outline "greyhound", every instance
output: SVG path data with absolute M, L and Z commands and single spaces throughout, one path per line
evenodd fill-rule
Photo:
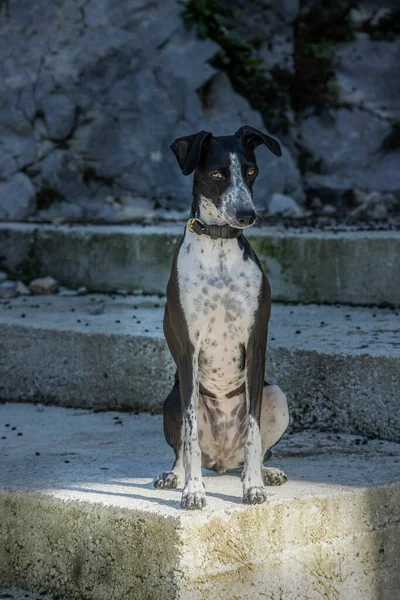
M 176 454 L 172 470 L 161 474 L 154 481 L 155 488 L 174 488 L 183 486 L 181 508 L 201 509 L 207 504 L 202 477 L 202 467 L 221 473 L 242 467 L 243 503 L 258 504 L 266 502 L 266 485 L 280 485 L 288 479 L 281 469 L 264 467 L 264 459 L 270 456 L 270 450 L 280 439 L 290 422 L 286 396 L 278 386 L 266 383 L 264 378 L 267 336 L 271 307 L 270 286 L 256 255 L 242 232 L 255 223 L 256 217 L 251 190 L 258 173 L 254 150 L 262 143 L 276 156 L 282 155 L 279 143 L 271 137 L 249 126 L 243 126 L 234 135 L 217 137 L 206 131 L 176 139 L 171 146 L 184 176 L 194 173 L 191 215 L 174 255 L 167 291 L 167 299 L 164 317 L 164 332 L 169 348 L 177 367 L 174 386 L 163 405 L 164 435 Z

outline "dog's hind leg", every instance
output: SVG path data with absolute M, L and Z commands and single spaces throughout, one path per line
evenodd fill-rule
M 183 459 L 183 424 L 179 384 L 177 380 L 174 386 L 164 403 L 163 410 L 163 416 L 164 432 L 167 443 L 172 447 L 175 453 L 175 460 L 171 471 L 167 471 L 160 474 L 154 481 L 154 485 L 157 489 L 182 487 L 184 483 L 185 477 Z
M 262 448 L 264 457 L 272 447 L 276 445 L 288 427 L 289 421 L 289 411 L 286 396 L 277 385 L 265 385 L 263 391 L 260 421 L 260 427 Z M 273 486 L 281 485 L 287 481 L 287 477 L 282 469 L 262 466 L 262 474 L 264 485 Z

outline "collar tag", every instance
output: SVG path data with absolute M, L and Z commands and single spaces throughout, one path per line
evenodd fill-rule
M 187 226 L 188 231 L 192 233 L 196 233 L 198 235 L 202 235 L 205 227 L 205 225 L 200 219 L 196 218 L 192 218 L 187 222 Z

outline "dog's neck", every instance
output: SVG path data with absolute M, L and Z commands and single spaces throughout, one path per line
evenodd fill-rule
M 212 201 L 208 199 L 204 196 L 200 194 L 199 196 L 195 195 L 192 206 L 192 216 L 196 216 L 208 225 L 224 225 L 227 223 L 218 212 L 217 208 Z

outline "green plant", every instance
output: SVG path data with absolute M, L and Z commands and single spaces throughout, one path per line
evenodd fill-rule
M 231 9 L 227 9 L 215 0 L 192 0 L 183 3 L 183 19 L 189 30 L 195 28 L 198 36 L 203 39 L 208 37 L 214 40 L 221 48 L 217 56 L 212 62 L 213 66 L 227 73 L 236 92 L 247 98 L 251 106 L 261 113 L 269 130 L 274 131 L 286 131 L 289 125 L 285 110 L 288 104 L 288 93 L 290 86 L 286 72 L 276 68 L 268 74 L 263 67 L 263 61 L 255 54 L 260 45 L 260 40 L 256 38 L 246 42 L 231 34 L 232 22 L 235 14 Z
M 295 50 L 294 54 L 295 72 L 291 89 L 292 103 L 296 110 L 302 110 L 311 105 L 320 108 L 328 104 L 335 104 L 336 100 L 335 88 L 332 84 L 335 78 L 333 63 L 336 46 L 339 42 L 351 41 L 354 37 L 354 30 L 350 17 L 350 11 L 355 4 L 355 0 L 320 0 L 307 10 L 301 12 L 295 24 Z
M 185 23 L 189 29 L 196 28 L 197 34 L 201 39 L 212 38 L 216 36 L 223 35 L 223 31 L 227 26 L 227 18 L 231 14 L 215 0 L 191 0 L 188 2 L 180 2 L 183 7 L 183 11 L 182 15 Z

